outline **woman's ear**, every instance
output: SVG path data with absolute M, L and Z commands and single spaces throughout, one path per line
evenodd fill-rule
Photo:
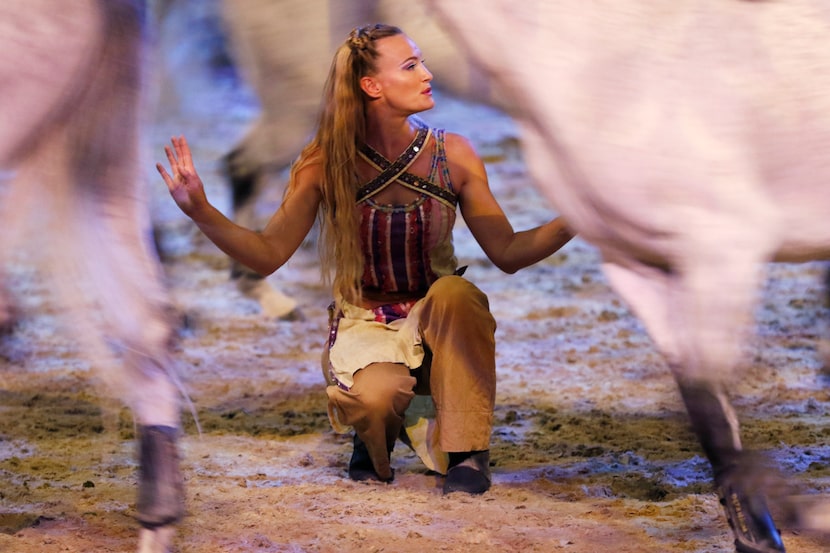
M 365 76 L 360 79 L 360 87 L 370 98 L 375 99 L 380 97 L 382 89 L 379 82 L 373 77 L 369 76 Z

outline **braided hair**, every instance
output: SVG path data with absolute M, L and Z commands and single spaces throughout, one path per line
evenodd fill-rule
M 325 86 L 316 132 L 292 168 L 288 194 L 297 171 L 307 164 L 317 162 L 322 163 L 322 204 L 320 212 L 321 234 L 319 245 L 324 278 L 333 285 L 335 297 L 357 304 L 361 298 L 360 282 L 363 270 L 363 258 L 358 232 L 358 222 L 355 204 L 359 183 L 357 179 L 357 152 L 366 135 L 366 98 L 360 86 L 361 78 L 376 72 L 376 62 L 379 56 L 375 41 L 404 33 L 399 27 L 379 23 L 354 28 L 335 53 Z

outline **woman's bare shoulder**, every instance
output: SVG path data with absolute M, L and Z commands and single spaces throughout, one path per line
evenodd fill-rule
M 296 162 L 292 172 L 294 183 L 298 186 L 310 186 L 319 187 L 323 177 L 323 164 L 320 155 L 312 155 L 301 159 Z
M 478 157 L 474 147 L 470 139 L 463 135 L 455 132 L 447 131 L 444 134 L 445 147 L 449 155 L 450 154 L 454 153 L 458 155 L 473 155 Z
M 445 132 L 445 149 L 450 172 L 455 188 L 460 192 L 466 182 L 473 178 L 478 179 L 482 177 L 486 179 L 486 175 L 483 162 L 477 152 L 470 139 L 463 135 L 453 132 Z

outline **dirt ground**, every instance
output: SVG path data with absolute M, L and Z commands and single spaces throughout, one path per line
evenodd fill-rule
M 670 373 L 638 322 L 605 282 L 595 249 L 578 238 L 549 259 L 511 276 L 494 269 L 460 222 L 456 236 L 457 252 L 468 277 L 488 293 L 497 322 L 498 394 L 491 453 L 494 487 L 483 496 L 441 495 L 441 478 L 430 473 L 402 443 L 393 451 L 394 483 L 354 483 L 345 476 L 352 438 L 332 433 L 326 416 L 324 382 L 319 363 L 330 295 L 318 278 L 316 249 L 309 244 L 270 280 L 299 301 L 304 320 L 288 321 L 269 319 L 229 281 L 229 261 L 180 215 L 157 179 L 150 177 L 170 293 L 189 324 L 181 330 L 176 357 L 202 433 L 188 410 L 183 413 L 186 434 L 181 441 L 189 511 L 175 539 L 174 552 L 487 552 L 653 553 L 733 551 L 732 537 L 710 484 L 709 470 L 691 433 Z M 134 431 L 130 413 L 94 385 L 94 372 L 61 329 L 42 275 L 22 261 L 10 267 L 10 280 L 24 316 L 10 334 L 0 337 L 0 552 L 25 553 L 134 551 L 136 541 L 135 504 L 136 469 Z M 828 320 L 822 286 L 823 264 L 770 266 L 758 311 L 757 329 L 744 372 L 734 390 L 747 445 L 768 451 L 808 491 L 828 492 L 830 481 L 827 379 L 818 349 Z M 484 107 L 438 96 L 439 107 L 426 120 L 470 136 L 486 159 L 492 187 L 516 228 L 527 228 L 556 215 L 531 185 L 510 119 Z M 155 156 L 170 133 L 184 132 L 191 141 L 212 199 L 227 208 L 227 194 L 216 162 L 239 136 L 256 109 L 230 84 L 218 82 L 181 116 L 157 123 L 153 137 Z M 829 548 L 815 537 L 784 528 L 783 537 L 790 553 L 819 553 Z M 277 188 L 260 207 L 265 214 L 278 204 Z

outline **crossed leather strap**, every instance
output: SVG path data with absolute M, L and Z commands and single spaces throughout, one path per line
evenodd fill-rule
M 404 186 L 412 190 L 427 194 L 453 207 L 457 205 L 457 196 L 452 192 L 440 187 L 425 179 L 406 172 L 423 151 L 425 145 L 432 134 L 432 130 L 421 122 L 419 122 L 419 127 L 413 140 L 400 156 L 392 163 L 371 147 L 366 144 L 360 146 L 359 155 L 368 163 L 381 173 L 358 189 L 356 203 L 363 202 L 380 192 L 393 182 L 397 181 Z

